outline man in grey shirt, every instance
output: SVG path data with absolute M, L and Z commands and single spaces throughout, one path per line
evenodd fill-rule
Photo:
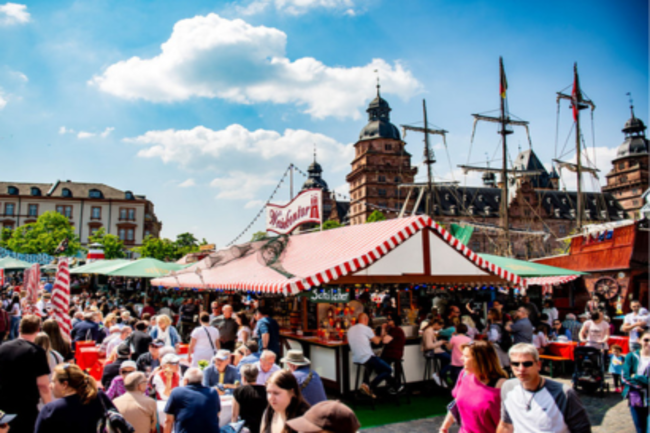
M 521 343 L 525 343 L 532 344 L 533 338 L 533 333 L 534 329 L 531 322 L 528 317 L 528 309 L 522 306 L 518 308 L 517 312 L 515 316 L 516 320 L 514 323 L 508 322 L 505 327 L 507 331 L 512 334 L 514 344 Z
M 210 325 L 217 328 L 220 334 L 220 338 L 221 348 L 232 352 L 234 351 L 237 334 L 238 326 L 234 318 L 232 317 L 233 313 L 233 308 L 229 305 L 224 305 L 222 309 L 222 315 L 216 317 L 215 319 L 211 321 Z
M 590 422 L 586 412 L 576 393 L 570 386 L 540 376 L 541 364 L 537 350 L 532 344 L 519 343 L 513 346 L 509 351 L 510 362 L 513 372 L 516 377 L 505 382 L 501 389 L 501 420 L 497 429 L 497 433 L 527 432 L 543 433 L 591 433 Z

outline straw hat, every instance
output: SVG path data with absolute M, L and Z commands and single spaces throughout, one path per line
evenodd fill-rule
M 295 365 L 302 366 L 310 364 L 310 359 L 306 358 L 301 350 L 289 350 L 286 357 L 281 359 L 281 363 L 289 363 Z

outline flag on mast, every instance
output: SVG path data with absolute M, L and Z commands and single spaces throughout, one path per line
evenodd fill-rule
M 40 276 L 40 265 L 37 263 L 30 268 L 24 271 L 24 288 L 27 293 L 25 311 L 28 314 L 33 314 L 41 317 L 42 313 L 37 306 L 39 290 Z
M 572 91 L 572 105 L 573 117 L 574 121 L 578 121 L 579 109 L 579 105 L 581 101 L 581 95 L 578 76 L 577 67 L 577 62 L 574 65 L 574 81 Z
M 505 99 L 506 97 L 506 93 L 508 86 L 504 68 L 503 64 L 503 60 L 501 56 L 500 59 L 500 94 L 501 98 Z
M 70 303 L 70 277 L 68 259 L 64 258 L 59 260 L 54 284 L 52 292 L 52 296 L 53 312 L 55 320 L 58 322 L 62 333 L 70 340 L 71 324 L 71 320 L 69 315 Z

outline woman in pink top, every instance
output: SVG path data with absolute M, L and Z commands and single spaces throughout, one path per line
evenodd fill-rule
M 467 325 L 461 323 L 457 326 L 456 331 L 447 344 L 447 349 L 451 351 L 451 362 L 449 370 L 450 370 L 451 382 L 452 386 L 455 384 L 459 374 L 463 368 L 462 349 L 463 346 L 469 344 L 472 340 L 466 334 L 468 330 Z M 446 373 L 446 369 L 443 369 L 442 374 Z
M 460 423 L 459 433 L 495 433 L 500 420 L 501 394 L 500 388 L 508 376 L 500 365 L 496 351 L 490 342 L 484 341 L 476 341 L 462 347 L 464 367 L 460 374 L 452 395 L 455 399 L 456 409 L 448 413 L 438 433 L 447 433 L 454 422 Z

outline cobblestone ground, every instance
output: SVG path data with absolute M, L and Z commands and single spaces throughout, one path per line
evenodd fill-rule
M 611 392 L 602 398 L 581 393 L 580 397 L 588 412 L 592 425 L 592 433 L 634 433 L 635 431 L 629 410 L 627 406 L 627 401 L 621 399 L 620 394 Z M 437 433 L 438 430 L 444 419 L 443 415 L 438 417 L 428 418 L 401 423 L 391 424 L 379 427 L 364 429 L 363 433 Z M 569 378 L 555 378 L 554 380 L 570 384 Z M 452 428 L 451 432 L 456 433 L 458 429 Z

